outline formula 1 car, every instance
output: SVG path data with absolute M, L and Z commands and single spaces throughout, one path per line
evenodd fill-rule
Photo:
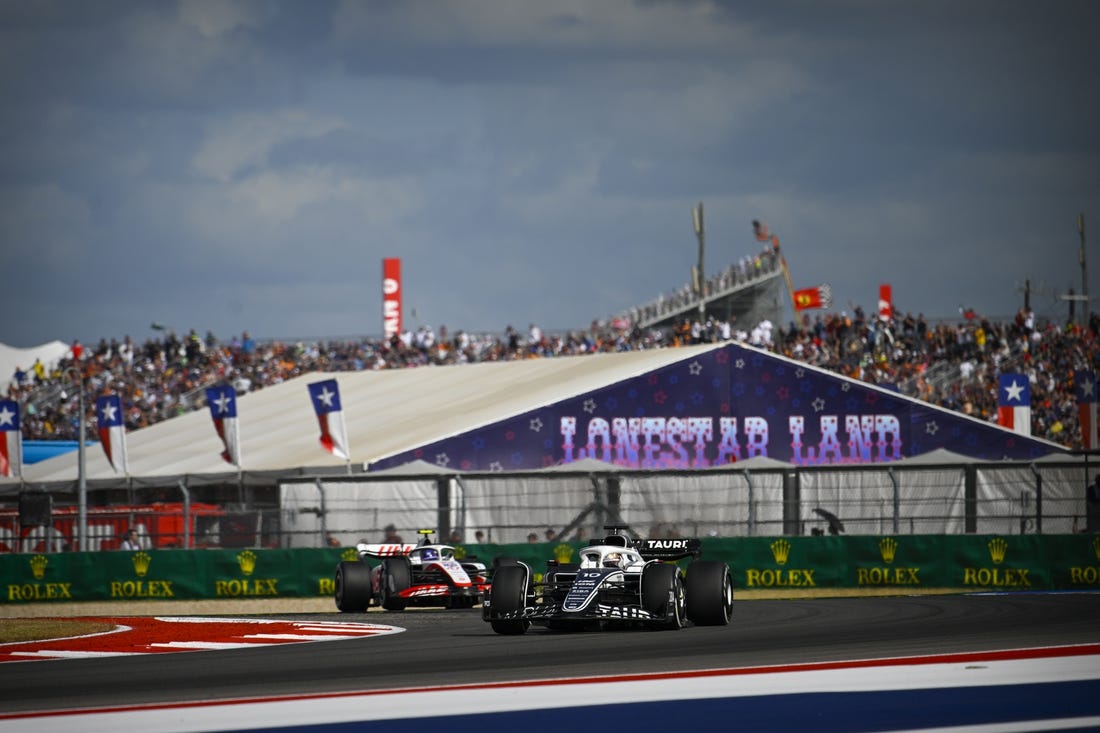
M 627 528 L 616 525 L 604 527 L 613 533 L 597 543 L 580 550 L 580 564 L 562 564 L 550 559 L 542 581 L 536 582 L 531 566 L 514 560 L 495 569 L 488 598 L 483 605 L 482 616 L 498 634 L 516 635 L 525 633 L 532 623 L 557 630 L 580 630 L 615 625 L 637 626 L 679 630 L 688 620 L 697 625 L 728 625 L 732 612 L 733 591 L 730 570 L 724 562 L 701 560 L 701 544 L 698 539 L 632 540 L 620 532 Z M 673 561 L 693 557 L 685 573 Z
M 341 561 L 336 568 L 334 599 L 340 612 L 366 612 L 372 603 L 390 611 L 404 610 L 408 606 L 439 606 L 447 608 L 471 608 L 482 602 L 489 589 L 486 566 L 471 556 L 459 561 L 452 546 L 432 543 L 430 537 L 434 530 L 421 530 L 422 538 L 418 544 L 358 543 L 356 547 L 360 559 L 356 561 Z M 372 568 L 366 558 L 377 558 L 382 561 Z

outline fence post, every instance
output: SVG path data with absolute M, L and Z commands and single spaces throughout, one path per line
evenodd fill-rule
M 783 472 L 783 535 L 801 535 L 800 506 L 800 486 L 799 475 L 797 471 L 792 470 Z
M 326 495 L 324 487 L 321 478 L 317 477 L 315 480 L 315 485 L 320 495 L 319 519 L 320 531 L 320 547 L 327 547 L 328 545 Z
M 437 541 L 442 542 L 446 542 L 450 536 L 451 532 L 450 506 L 450 476 L 441 476 L 436 479 L 437 491 Z
M 892 483 L 893 491 L 893 518 L 892 525 L 894 535 L 899 534 L 900 526 L 900 494 L 898 481 L 893 466 L 888 466 L 888 475 Z
M 965 533 L 974 535 L 977 531 L 977 496 L 976 485 L 977 467 L 974 463 L 969 463 L 964 466 L 964 507 L 965 515 L 964 519 Z
M 1033 462 L 1029 466 L 1035 477 L 1036 481 L 1035 491 L 1036 493 L 1036 534 L 1043 534 L 1042 522 L 1043 512 L 1043 483 L 1042 476 Z
M 184 479 L 180 479 L 178 483 L 183 499 L 184 519 L 183 548 L 190 549 L 193 544 L 193 532 L 191 522 L 191 507 L 190 494 Z
M 756 518 L 755 505 L 754 488 L 750 473 L 748 469 L 743 469 L 742 472 L 745 478 L 748 488 L 747 532 L 748 536 L 755 536 L 755 516 Z

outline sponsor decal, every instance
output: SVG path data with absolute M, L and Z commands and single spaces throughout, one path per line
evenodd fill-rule
M 1093 565 L 1071 566 L 1069 569 L 1070 581 L 1072 585 L 1100 585 L 1100 534 L 1092 537 L 1091 548 L 1098 565 Z
M 688 540 L 646 540 L 646 549 L 677 549 L 686 550 L 688 544 Z
M 920 585 L 919 567 L 905 567 L 897 566 L 891 567 L 897 555 L 899 544 L 897 540 L 891 537 L 879 538 L 877 545 L 884 566 L 856 567 L 857 585 L 862 586 L 912 585 Z
M 17 602 L 30 602 L 64 600 L 72 600 L 71 582 L 40 582 L 45 580 L 49 559 L 43 555 L 34 555 L 28 561 L 35 583 L 16 583 L 8 584 L 6 588 L 7 600 Z
M 566 544 L 559 544 L 553 548 L 553 552 L 555 559 L 558 563 L 565 564 L 569 563 L 572 558 L 575 549 L 571 546 Z
M 137 551 L 131 557 L 131 563 L 138 580 L 114 580 L 109 582 L 108 592 L 111 598 L 126 599 L 163 599 L 174 598 L 173 581 L 169 580 L 146 579 L 152 563 L 152 556 L 144 551 Z
M 1021 568 L 1001 567 L 1006 558 L 1009 547 L 1008 541 L 999 537 L 994 537 L 987 542 L 987 547 L 993 567 L 967 567 L 963 569 L 963 586 L 970 586 L 1000 588 L 1030 588 L 1029 569 Z
M 612 569 L 584 569 L 579 570 L 562 606 L 562 610 L 568 612 L 574 612 L 582 610 L 589 604 L 596 594 L 603 579 L 609 574 L 616 571 Z
M 783 567 L 789 562 L 792 545 L 788 540 L 781 538 L 772 542 L 769 546 L 774 560 L 781 567 L 777 569 L 770 569 L 750 568 L 746 570 L 746 585 L 750 588 L 754 587 L 779 588 L 790 587 L 795 588 L 816 587 L 813 569 Z
M 279 595 L 277 587 L 278 579 L 274 578 L 255 578 L 249 577 L 255 572 L 258 562 L 258 556 L 250 550 L 245 550 L 237 554 L 236 559 L 241 573 L 247 577 L 243 579 L 215 579 L 214 588 L 216 597 L 273 597 Z
M 451 578 L 457 586 L 467 586 L 471 584 L 470 578 L 460 563 L 454 560 L 445 560 L 438 563 Z

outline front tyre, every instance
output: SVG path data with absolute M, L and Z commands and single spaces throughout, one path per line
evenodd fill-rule
M 669 563 L 650 563 L 644 567 L 641 579 L 641 602 L 644 609 L 660 619 L 657 623 L 659 627 L 669 629 L 681 629 L 686 615 L 686 596 L 680 571 L 677 565 Z
M 398 595 L 403 591 L 408 589 L 411 585 L 411 563 L 407 557 L 384 558 L 382 564 L 380 582 L 380 604 L 385 610 L 394 611 L 401 611 L 405 609 L 407 604 L 407 599 Z
M 344 613 L 367 612 L 370 603 L 371 593 L 371 583 L 370 568 L 364 563 L 360 561 L 342 561 L 337 565 L 334 584 L 334 600 L 339 611 Z
M 730 571 L 726 563 L 717 561 L 698 561 L 691 564 L 688 568 L 685 584 L 687 599 L 687 617 L 696 625 L 728 625 L 732 615 L 733 589 Z
M 518 564 L 500 566 L 493 575 L 490 596 L 490 609 L 491 615 L 520 612 L 525 608 L 527 597 L 527 584 L 528 572 L 525 566 Z M 492 628 L 496 633 L 506 635 L 523 635 L 531 625 L 527 619 L 507 618 L 509 619 L 491 618 L 490 623 Z

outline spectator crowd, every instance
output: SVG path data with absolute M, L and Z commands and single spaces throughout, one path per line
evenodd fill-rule
M 24 440 L 75 440 L 78 433 L 76 380 L 82 379 L 86 396 L 117 392 L 123 400 L 126 428 L 132 431 L 205 406 L 204 387 L 229 382 L 241 393 L 261 389 L 307 373 L 410 368 L 676 347 L 688 344 L 732 340 L 748 343 L 808 364 L 871 383 L 895 387 L 903 393 L 987 421 L 996 422 L 998 375 L 1007 372 L 1027 374 L 1031 389 L 1032 434 L 1072 448 L 1082 448 L 1073 381 L 1076 369 L 1096 370 L 1100 359 L 1097 336 L 1100 320 L 1094 315 L 1086 327 L 1038 320 L 1024 308 L 1012 320 L 994 321 L 965 311 L 956 322 L 929 323 L 922 315 L 905 314 L 885 321 L 856 307 L 851 311 L 820 313 L 779 329 L 765 321 L 747 330 L 723 321 L 682 321 L 670 329 L 642 329 L 625 318 L 593 323 L 587 330 L 549 334 L 533 324 L 524 332 L 508 326 L 502 334 L 479 334 L 422 326 L 389 339 L 361 339 L 308 343 L 258 342 L 246 332 L 227 341 L 192 330 L 180 339 L 172 331 L 138 345 L 129 336 L 88 346 L 74 342 L 68 355 L 57 363 L 17 369 L 6 388 L 6 396 L 21 403 Z M 95 436 L 94 398 L 85 404 L 87 436 Z

